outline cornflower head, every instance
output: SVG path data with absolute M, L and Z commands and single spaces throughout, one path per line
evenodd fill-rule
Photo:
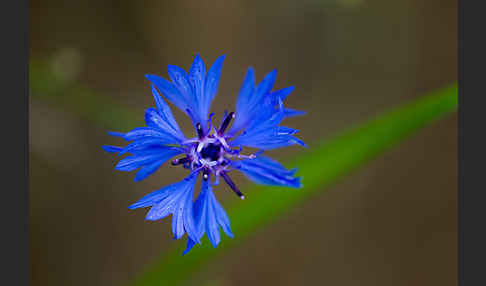
M 279 163 L 263 155 L 263 151 L 297 144 L 306 146 L 301 140 L 293 136 L 298 130 L 279 125 L 284 118 L 303 114 L 303 112 L 283 107 L 283 102 L 293 90 L 292 86 L 272 92 L 276 76 L 276 70 L 269 72 L 260 83 L 256 86 L 253 68 L 249 68 L 239 92 L 235 112 L 225 112 L 218 127 L 213 124 L 213 114 L 209 115 L 211 103 L 217 92 L 222 66 L 225 56 L 220 56 L 206 73 L 205 64 L 197 54 L 187 74 L 181 67 L 170 65 L 167 71 L 172 82 L 155 75 L 146 75 L 151 85 L 156 108 L 146 108 L 145 115 L 146 126 L 136 128 L 126 133 L 108 132 L 113 136 L 120 137 L 131 143 L 124 147 L 103 145 L 103 149 L 109 153 L 131 154 L 118 162 L 115 169 L 122 171 L 132 171 L 138 169 L 134 181 L 143 180 L 174 156 L 180 156 L 170 161 L 173 166 L 179 165 L 189 170 L 189 175 L 181 181 L 164 187 L 145 196 L 128 208 L 133 209 L 151 206 L 146 216 L 146 220 L 158 220 L 172 214 L 172 231 L 175 239 L 180 239 L 186 232 L 188 236 L 186 254 L 196 243 L 200 243 L 205 232 L 215 248 L 220 242 L 220 227 L 229 237 L 233 237 L 228 216 L 214 195 L 212 186 L 219 184 L 221 178 L 240 199 L 245 197 L 228 174 L 235 170 L 240 171 L 249 179 L 258 184 L 301 188 L 300 178 L 294 176 L 296 169 L 288 170 Z M 195 136 L 190 138 L 185 137 L 173 116 L 170 108 L 160 95 L 169 101 L 190 117 L 195 131 Z M 201 190 L 193 203 L 194 189 L 197 178 L 201 175 L 202 179 Z M 241 151 L 248 147 L 257 149 L 257 153 L 245 154 Z

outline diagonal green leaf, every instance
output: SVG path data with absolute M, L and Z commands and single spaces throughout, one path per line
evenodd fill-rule
M 303 177 L 304 188 L 300 189 L 276 188 L 271 189 L 260 186 L 256 186 L 251 190 L 244 204 L 240 203 L 227 208 L 235 239 L 225 239 L 217 249 L 213 248 L 205 236 L 202 243 L 185 256 L 180 256 L 186 244 L 181 243 L 164 257 L 155 263 L 133 283 L 138 286 L 171 285 L 180 285 L 190 276 L 203 268 L 206 262 L 222 254 L 227 249 L 244 240 L 256 230 L 263 227 L 312 195 L 322 194 L 323 188 L 331 184 L 344 175 L 348 174 L 365 163 L 419 130 L 426 125 L 456 110 L 457 106 L 457 85 L 452 85 L 415 100 L 390 112 L 385 113 L 370 121 L 349 130 L 319 146 L 313 146 L 288 165 L 299 167 L 299 175 Z

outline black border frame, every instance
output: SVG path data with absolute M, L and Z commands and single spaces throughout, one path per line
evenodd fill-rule
M 479 101 L 484 95 L 484 69 L 486 65 L 484 36 L 485 18 L 483 1 L 472 1 L 458 0 L 458 70 L 459 92 L 458 141 L 458 239 L 458 285 L 486 285 L 485 265 L 486 253 L 486 232 L 484 226 L 484 215 L 486 208 L 486 194 L 484 186 L 484 162 L 486 158 L 485 148 L 486 142 L 484 135 L 484 105 Z M 471 135 L 465 136 L 466 130 Z
M 463 191 L 463 160 L 464 156 L 463 148 L 464 114 L 463 107 L 464 109 L 463 86 L 463 65 L 464 61 L 463 56 L 463 48 L 464 26 L 463 20 L 464 12 L 463 7 L 464 3 L 460 0 L 458 0 L 458 200 L 457 204 L 458 208 L 458 285 L 464 285 L 464 268 L 463 225 L 464 194 Z
M 2 259 L 5 265 L 2 269 L 2 285 L 29 285 L 29 247 L 28 226 L 29 204 L 28 195 L 29 153 L 28 116 L 29 108 L 28 93 L 29 89 L 28 74 L 28 66 L 29 46 L 28 42 L 29 12 L 29 2 L 25 0 L 3 2 L 0 24 L 2 31 L 2 67 L 4 76 L 2 78 L 2 140 L 2 165 L 4 169 L 2 173 L 2 205 L 1 209 L 2 225 Z

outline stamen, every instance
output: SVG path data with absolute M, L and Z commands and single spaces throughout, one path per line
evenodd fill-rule
M 245 198 L 244 196 L 232 180 L 227 174 L 225 171 L 223 171 L 219 173 L 223 178 L 225 181 L 231 188 L 235 193 L 237 195 L 243 200 Z
M 255 159 L 256 157 L 257 156 L 253 154 L 247 155 L 242 155 L 238 154 L 237 157 L 238 158 L 251 159 Z
M 175 166 L 176 165 L 184 164 L 190 161 L 191 160 L 187 157 L 183 158 L 181 158 L 172 160 L 171 163 L 171 164 Z
M 215 179 L 213 184 L 214 186 L 219 185 L 219 175 L 217 175 L 216 174 Z
M 200 159 L 199 160 L 199 161 L 203 166 L 212 167 L 218 164 L 218 162 L 216 161 L 210 161 L 202 158 Z
M 254 159 L 258 156 L 254 154 L 244 155 L 239 153 L 243 150 L 242 149 L 240 146 L 240 150 L 231 149 L 224 155 L 228 158 L 237 157 L 235 158 L 244 159 Z M 258 152 L 257 153 L 258 155 Z
M 222 128 L 223 124 L 225 120 L 228 116 L 228 112 L 225 108 L 222 118 L 222 120 L 221 120 L 219 129 L 215 131 L 217 132 L 215 133 L 218 133 L 218 130 Z
M 204 136 L 204 132 L 200 123 L 197 123 L 196 126 L 197 131 L 199 139 L 202 139 Z
M 209 129 L 208 133 L 210 133 L 212 129 L 213 130 L 216 132 L 217 132 L 216 128 L 212 122 L 212 119 L 215 114 L 213 113 L 212 112 L 209 116 Z
M 190 138 L 192 139 L 188 139 L 182 142 L 181 144 L 184 145 L 191 144 L 199 142 L 200 141 L 196 138 Z
M 235 114 L 234 112 L 230 112 L 224 119 L 218 132 L 219 135 L 225 134 L 224 133 L 232 119 L 235 118 Z
M 203 171 L 203 178 L 206 182 L 209 178 L 209 170 L 206 168 L 204 168 Z
M 202 150 L 205 144 L 203 142 L 199 142 L 196 150 L 198 154 L 199 153 L 202 151 Z

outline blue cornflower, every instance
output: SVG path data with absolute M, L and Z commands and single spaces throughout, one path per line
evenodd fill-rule
M 293 86 L 272 92 L 276 76 L 275 70 L 267 74 L 259 84 L 255 85 L 254 70 L 249 68 L 239 92 L 235 112 L 225 113 L 218 128 L 213 125 L 212 117 L 209 113 L 211 102 L 216 95 L 222 66 L 225 56 L 218 57 L 207 73 L 201 58 L 197 54 L 188 73 L 179 67 L 170 65 L 168 71 L 171 81 L 155 75 L 146 75 L 151 84 L 156 108 L 148 108 L 145 112 L 146 126 L 136 128 L 126 133 L 109 132 L 109 134 L 131 142 L 125 147 L 103 146 L 104 151 L 121 154 L 131 154 L 120 161 L 114 169 L 122 171 L 131 171 L 139 169 L 135 177 L 135 181 L 140 181 L 152 174 L 164 163 L 176 155 L 184 155 L 171 161 L 171 165 L 180 165 L 189 170 L 190 174 L 183 180 L 148 194 L 128 208 L 152 207 L 146 216 L 146 220 L 158 220 L 172 214 L 172 231 L 175 239 L 179 239 L 187 232 L 188 238 L 186 253 L 206 234 L 215 248 L 220 242 L 219 227 L 230 237 L 233 237 L 228 216 L 213 194 L 212 185 L 218 185 L 221 177 L 240 198 L 245 198 L 228 174 L 232 171 L 238 170 L 251 180 L 260 184 L 293 187 L 301 187 L 300 178 L 294 176 L 296 170 L 288 170 L 279 163 L 262 155 L 263 151 L 296 144 L 305 145 L 301 140 L 293 136 L 297 130 L 279 125 L 284 118 L 304 114 L 300 111 L 284 108 L 283 101 L 294 90 Z M 189 116 L 192 121 L 197 136 L 190 138 L 185 137 L 174 118 L 170 108 L 158 92 Z M 202 174 L 202 188 L 195 202 L 193 202 L 194 188 L 198 175 Z M 242 154 L 243 147 L 257 148 L 258 152 L 246 155 Z

